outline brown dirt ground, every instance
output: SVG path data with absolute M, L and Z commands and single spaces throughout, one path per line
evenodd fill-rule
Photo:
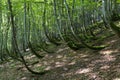
M 0 65 L 0 80 L 120 80 L 120 40 L 118 37 L 114 36 L 103 41 L 103 43 L 107 43 L 111 45 L 110 46 L 105 48 L 105 49 L 98 51 L 92 50 L 85 48 L 83 48 L 77 51 L 74 51 L 67 47 L 63 47 L 59 49 L 56 53 L 50 54 L 45 54 L 45 57 L 42 59 L 34 59 L 34 56 L 28 57 L 28 58 L 31 62 L 38 61 L 38 63 L 31 67 L 37 66 L 38 68 L 35 70 L 40 70 L 40 67 L 44 68 L 46 70 L 50 70 L 50 72 L 49 72 L 44 75 L 34 75 L 28 72 L 20 62 L 11 61 L 4 64 Z

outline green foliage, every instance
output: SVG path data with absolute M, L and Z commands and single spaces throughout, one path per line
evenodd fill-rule
M 118 4 L 119 2 L 120 4 L 120 0 L 116 0 Z

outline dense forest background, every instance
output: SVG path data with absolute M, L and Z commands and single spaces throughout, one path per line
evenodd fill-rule
M 118 40 L 116 44 L 111 49 L 111 50 L 115 47 L 118 54 L 120 51 L 119 52 L 119 48 L 120 28 L 120 0 L 0 0 L 0 59 L 1 65 L 5 65 L 7 63 L 14 64 L 18 62 L 22 63 L 28 71 L 37 76 L 42 76 L 51 72 L 52 71 L 51 69 L 47 70 L 46 71 L 44 66 L 40 65 L 38 60 L 47 60 L 45 55 L 58 55 L 59 52 L 63 53 L 66 51 L 69 53 L 66 55 L 71 55 L 75 52 L 80 58 L 81 56 L 80 54 L 85 52 L 91 50 L 89 57 L 93 54 L 100 56 L 99 52 L 108 48 L 112 45 L 112 41 L 108 43 L 107 41 L 113 40 L 114 39 Z M 108 78 L 104 79 L 104 77 L 101 79 L 93 79 L 96 80 L 113 80 Z M 66 50 L 62 52 L 61 51 L 69 47 L 68 51 Z M 88 78 L 83 79 L 82 77 L 80 80 L 89 80 Z M 50 80 L 59 80 L 59 79 L 55 78 L 53 79 L 49 79 Z M 32 66 L 36 64 L 39 64 L 39 66 Z M 78 80 L 80 79 L 68 79 L 71 80 Z M 50 59 L 50 60 L 55 59 L 55 57 L 51 58 Z M 33 80 L 39 80 L 39 78 L 37 79 L 30 79 Z M 72 58 L 73 57 L 74 59 L 74 55 L 70 57 Z M 76 51 L 80 51 L 82 52 L 81 53 L 79 52 Z M 43 80 L 41 77 L 40 80 Z M 11 63 L 11 61 L 13 62 L 15 63 Z M 7 80 L 9 79 L 5 79 L 3 80 Z M 48 80 L 48 79 L 44 79 L 44 80 Z M 65 79 L 61 79 L 60 80 L 64 80 Z M 71 51 L 72 49 L 72 52 L 68 52 Z M 84 57 L 83 60 L 85 59 Z M 49 63 L 49 58 L 48 61 Z M 54 73 L 54 68 L 53 71 Z

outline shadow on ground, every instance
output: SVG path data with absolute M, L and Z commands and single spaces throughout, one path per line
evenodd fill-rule
M 110 46 L 100 51 L 96 51 L 88 49 L 82 49 L 78 51 L 74 51 L 70 49 L 67 47 L 59 49 L 56 53 L 52 54 L 46 54 L 44 58 L 38 61 L 40 63 L 33 65 L 38 67 L 43 66 L 45 67 L 45 70 L 50 70 L 50 72 L 45 74 L 46 75 L 41 76 L 33 75 L 26 71 L 23 71 L 23 69 L 21 69 L 20 73 L 22 73 L 22 77 L 19 78 L 19 80 L 119 80 L 120 78 L 120 40 L 115 36 L 103 42 L 111 44 Z
M 105 43 L 109 43 L 112 44 L 108 47 L 100 51 L 95 51 L 87 49 L 82 49 L 78 51 L 73 51 L 66 47 L 67 48 L 61 49 L 57 52 L 59 53 L 53 54 L 47 54 L 45 58 L 44 59 L 40 61 L 39 65 L 43 65 L 46 66 L 46 70 L 50 70 L 51 72 L 46 74 L 43 76 L 38 76 L 36 80 L 116 80 L 120 79 L 120 39 L 119 41 L 118 37 L 116 41 L 116 37 L 112 37 L 112 39 L 108 39 Z

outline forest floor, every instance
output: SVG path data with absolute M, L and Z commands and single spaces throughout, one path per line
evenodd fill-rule
M 31 63 L 35 61 L 37 63 L 32 66 L 32 67 L 36 66 L 39 67 L 35 70 L 39 70 L 46 69 L 44 70 L 49 70 L 51 71 L 41 76 L 39 75 L 34 75 L 27 71 L 21 63 L 16 61 L 11 61 L 0 65 L 0 80 L 120 80 L 120 39 L 116 36 L 114 36 L 112 37 L 108 38 L 102 42 L 111 44 L 110 46 L 105 48 L 105 49 L 98 51 L 92 50 L 85 48 L 83 48 L 77 51 L 74 51 L 69 48 L 64 46 L 65 47 L 60 48 L 56 53 L 49 54 L 45 54 L 45 57 L 41 59 L 37 59 L 33 56 L 32 55 L 26 58 L 31 61 Z M 42 69 L 41 67 L 42 65 Z

